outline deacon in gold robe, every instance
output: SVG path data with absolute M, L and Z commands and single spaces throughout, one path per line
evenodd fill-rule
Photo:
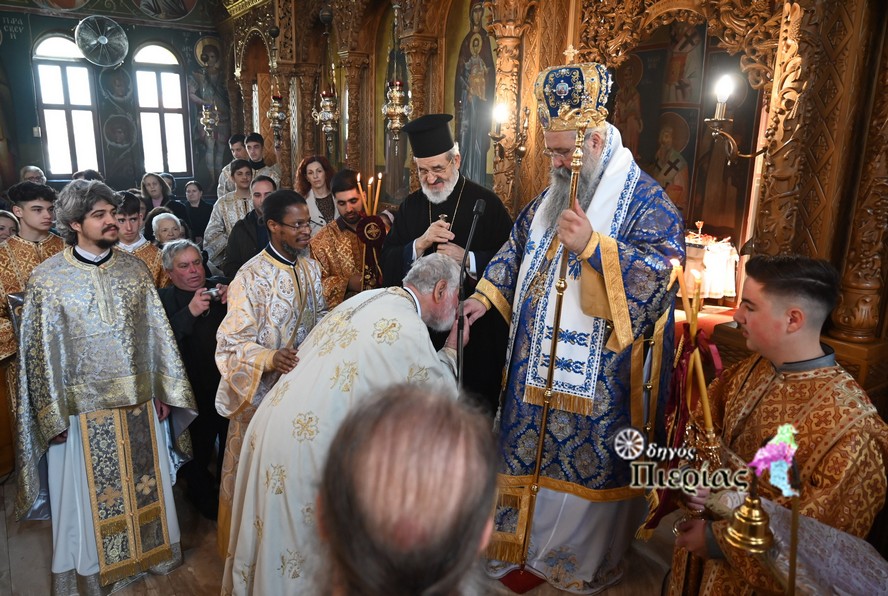
M 303 255 L 310 239 L 310 220 L 305 199 L 291 190 L 280 190 L 267 196 L 263 205 L 264 218 L 271 242 L 264 250 L 241 267 L 228 289 L 228 311 L 217 332 L 216 362 L 222 377 L 216 397 L 217 412 L 230 419 L 223 463 L 218 516 L 218 547 L 223 558 L 227 549 L 235 480 L 245 431 L 258 406 L 282 373 L 289 372 L 297 362 L 296 349 L 326 312 L 318 263 Z
M 725 373 L 709 390 L 714 425 L 723 445 L 723 467 L 745 469 L 763 443 L 772 438 L 781 424 L 792 424 L 797 431 L 795 461 L 800 473 L 800 513 L 860 538 L 866 536 L 886 497 L 886 462 L 888 458 L 888 428 L 858 383 L 836 362 L 833 350 L 819 341 L 823 323 L 838 302 L 839 276 L 829 263 L 795 255 L 757 256 L 748 260 L 741 304 L 734 317 L 747 341 L 747 347 L 757 353 Z M 747 594 L 783 591 L 783 587 L 765 563 L 766 558 L 754 556 L 726 542 L 727 520 L 690 519 L 679 524 L 673 563 L 671 594 Z M 757 482 L 760 495 L 788 508 L 791 502 L 764 476 Z M 708 491 L 702 490 L 688 502 L 691 509 L 701 509 Z
M 169 276 L 163 266 L 161 250 L 145 238 L 141 232 L 144 221 L 141 210 L 142 203 L 140 199 L 128 191 L 120 191 L 121 204 L 117 211 L 117 217 L 119 229 L 119 240 L 117 248 L 137 257 L 145 263 L 149 270 L 156 288 L 162 288 L 172 284 Z
M 9 187 L 8 195 L 13 204 L 12 209 L 18 220 L 19 228 L 18 235 L 10 237 L 0 245 L 0 381 L 6 389 L 6 398 L 0 397 L 0 475 L 12 471 L 14 466 L 13 431 L 15 425 L 12 419 L 16 408 L 18 360 L 14 357 L 19 347 L 8 301 L 9 295 L 23 293 L 31 273 L 36 266 L 65 247 L 63 240 L 51 232 L 56 194 L 52 188 L 43 184 L 26 181 Z
M 231 535 L 223 580 L 222 594 L 316 594 L 324 592 L 315 582 L 318 544 L 315 525 L 317 484 L 331 439 L 348 411 L 363 399 L 392 384 L 408 382 L 426 384 L 447 395 L 456 396 L 455 368 L 456 338 L 454 319 L 458 298 L 459 264 L 445 255 L 435 254 L 416 260 L 404 280 L 404 287 L 365 291 L 339 305 L 312 332 L 299 349 L 299 362 L 292 371 L 282 376 L 257 411 L 246 433 L 241 453 L 241 467 L 236 482 Z M 444 348 L 436 352 L 425 326 L 441 331 L 451 330 Z
M 119 240 L 115 212 L 118 199 L 112 190 L 99 181 L 75 180 L 61 191 L 57 206 L 58 228 L 70 246 L 34 269 L 25 298 L 20 348 L 22 361 L 17 419 L 18 492 L 15 511 L 18 519 L 53 519 L 52 587 L 55 594 L 99 594 L 141 572 L 165 573 L 181 563 L 180 535 L 171 487 L 176 470 L 190 449 L 184 430 L 196 415 L 195 403 L 165 313 L 143 262 L 111 247 Z
M 366 289 L 376 287 L 379 281 L 377 275 L 370 271 L 365 272 L 365 252 L 374 249 L 365 244 L 358 235 L 357 227 L 362 218 L 365 207 L 362 195 L 358 187 L 356 172 L 346 169 L 336 173 L 331 182 L 331 188 L 339 217 L 325 226 L 312 238 L 310 245 L 311 255 L 320 265 L 325 299 L 329 308 L 333 308 L 343 301 Z

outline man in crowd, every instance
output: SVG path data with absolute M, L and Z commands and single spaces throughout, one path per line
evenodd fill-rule
M 20 171 L 20 181 L 23 182 L 28 181 L 37 184 L 46 184 L 47 180 L 45 175 L 42 169 L 36 166 L 30 165 L 23 166 Z
M 264 202 L 264 221 L 268 231 L 269 243 L 262 252 L 244 264 L 230 285 L 228 296 L 228 312 L 217 333 L 216 362 L 222 377 L 216 397 L 217 411 L 230 420 L 223 466 L 218 523 L 218 546 L 223 558 L 227 550 L 235 479 L 244 435 L 256 409 L 278 378 L 296 365 L 296 350 L 327 309 L 324 301 L 318 264 L 305 255 L 310 236 L 309 212 L 303 197 L 290 190 L 280 190 L 269 195 Z
M 228 238 L 223 268 L 224 276 L 232 280 L 242 265 L 256 255 L 268 244 L 268 234 L 262 216 L 262 208 L 265 198 L 277 189 L 274 180 L 267 176 L 261 175 L 254 178 L 250 185 L 253 209 L 234 225 Z
M 254 172 L 254 176 L 264 175 L 272 178 L 277 186 L 280 184 L 281 175 L 280 164 L 276 163 L 271 166 L 266 166 L 264 158 L 265 149 L 264 144 L 264 139 L 261 134 L 254 132 L 247 135 L 245 139 L 245 144 L 249 162 Z
M 51 232 L 56 194 L 52 188 L 43 184 L 27 181 L 11 186 L 8 194 L 19 225 L 18 235 L 13 235 L 0 245 L 0 382 L 9 388 L 8 396 L 9 407 L 0 402 L 0 423 L 10 428 L 16 427 L 9 416 L 16 411 L 16 400 L 18 381 L 18 362 L 15 357 L 18 350 L 17 334 L 13 322 L 9 299 L 11 293 L 21 298 L 34 267 L 64 249 L 64 241 Z
M 797 432 L 794 461 L 799 469 L 801 514 L 863 539 L 885 502 L 888 453 L 888 428 L 860 386 L 836 361 L 833 349 L 820 342 L 822 327 L 839 299 L 839 275 L 829 262 L 793 255 L 752 257 L 747 263 L 741 303 L 734 316 L 754 355 L 732 367 L 708 389 L 713 423 L 722 443 L 723 467 L 745 470 L 762 444 L 772 438 L 781 424 L 792 424 Z M 778 593 L 785 588 L 760 560 L 727 543 L 725 532 L 729 521 L 695 518 L 679 524 L 670 593 L 716 594 L 753 592 Z M 758 483 L 758 494 L 788 507 L 790 501 L 764 477 Z M 703 559 L 702 578 L 693 572 L 687 552 Z M 690 502 L 691 508 L 702 510 L 708 490 L 701 490 Z
M 382 253 L 382 266 L 386 285 L 399 285 L 414 259 L 426 254 L 441 252 L 461 264 L 473 217 L 473 211 L 478 200 L 483 199 L 487 205 L 478 223 L 467 264 L 466 296 L 470 295 L 477 278 L 484 270 L 491 258 L 508 238 L 512 223 L 509 215 L 499 198 L 494 193 L 461 176 L 459 148 L 454 142 L 449 126 L 452 116 L 445 114 L 431 114 L 419 118 L 405 125 L 413 152 L 421 187 L 405 199 L 386 239 Z M 507 333 L 506 323 L 491 317 L 474 330 L 475 341 L 466 346 L 463 378 L 466 391 L 480 395 L 485 406 L 491 413 L 496 411 L 500 391 Z M 436 345 L 440 345 L 444 337 L 436 336 Z
M 250 187 L 253 176 L 253 171 L 248 160 L 237 159 L 230 163 L 231 177 L 237 189 L 218 199 L 214 205 L 204 236 L 204 248 L 207 252 L 211 264 L 221 272 L 224 265 L 227 247 L 228 238 L 233 227 L 240 220 L 253 208 Z
M 89 181 L 92 180 L 96 180 L 104 182 L 104 178 L 101 173 L 94 169 L 85 169 L 74 173 L 72 176 L 72 180 L 76 180 L 81 179 Z
M 219 175 L 217 189 L 217 200 L 236 189 L 235 185 L 231 177 L 230 162 L 223 167 Z M 229 147 L 232 154 L 233 160 L 245 160 L 249 158 L 245 147 L 245 135 L 238 133 L 231 136 L 228 141 Z
M 147 269 L 139 259 L 111 248 L 118 240 L 116 193 L 100 181 L 73 181 L 61 191 L 57 206 L 58 228 L 69 247 L 39 265 L 32 274 L 25 299 L 21 343 L 23 360 L 17 417 L 18 432 L 16 440 L 18 483 L 16 510 L 18 519 L 53 519 L 52 593 L 71 593 L 79 584 L 98 592 L 141 572 L 165 573 L 181 563 L 180 535 L 170 479 L 182 454 L 174 459 L 167 446 L 168 437 L 179 438 L 196 414 L 195 403 L 166 317 Z
M 217 413 L 215 406 L 215 397 L 221 377 L 215 363 L 216 332 L 227 311 L 227 286 L 214 279 L 207 280 L 199 248 L 189 240 L 175 240 L 165 245 L 163 251 L 163 263 L 173 285 L 158 291 L 177 342 L 198 407 L 198 416 L 189 429 L 192 440 L 194 459 L 183 467 L 182 472 L 186 479 L 189 499 L 205 518 L 216 520 L 218 507 L 218 486 L 226 440 L 228 420 Z M 217 440 L 219 445 L 217 473 L 214 478 L 208 470 Z
M 332 177 L 331 190 L 339 217 L 322 228 L 310 242 L 311 255 L 318 263 L 321 269 L 325 298 L 330 309 L 363 290 L 375 287 L 377 277 L 375 272 L 367 271 L 365 276 L 365 250 L 372 250 L 359 238 L 356 229 L 364 213 L 364 204 L 358 188 L 357 173 L 345 168 Z
M 417 260 L 404 281 L 404 287 L 365 291 L 336 307 L 299 348 L 299 364 L 279 380 L 257 411 L 244 442 L 241 465 L 235 489 L 234 513 L 222 591 L 238 594 L 320 593 L 302 572 L 317 560 L 312 557 L 318 467 L 324 459 L 334 431 L 350 408 L 378 388 L 405 382 L 427 384 L 453 397 L 456 393 L 455 374 L 456 336 L 454 318 L 458 299 L 459 265 L 443 255 L 433 255 Z M 438 331 L 450 331 L 444 348 L 436 352 L 425 329 L 427 325 Z
M 462 403 L 413 384 L 392 387 L 358 405 L 349 413 L 332 440 L 320 483 L 317 512 L 319 533 L 326 549 L 327 585 L 320 592 L 331 594 L 426 594 L 432 588 L 440 594 L 467 594 L 480 551 L 486 546 L 492 527 L 491 509 L 495 492 L 495 450 L 488 420 Z
M 163 265 L 161 253 L 157 246 L 147 240 L 142 233 L 144 219 L 142 214 L 143 202 L 133 194 L 127 191 L 120 191 L 119 196 L 121 200 L 117 212 L 117 221 L 119 229 L 119 237 L 118 248 L 137 257 L 145 263 L 157 288 L 161 288 L 169 285 L 170 279 Z
M 515 566 L 526 561 L 526 571 L 559 588 L 579 592 L 597 591 L 622 579 L 620 562 L 643 515 L 645 504 L 640 491 L 630 488 L 630 466 L 613 451 L 615 432 L 628 426 L 644 429 L 650 441 L 655 421 L 643 419 L 643 411 L 654 411 L 659 388 L 666 388 L 671 370 L 674 292 L 668 288 L 673 259 L 684 259 L 684 225 L 676 209 L 653 179 L 639 170 L 617 129 L 604 121 L 611 76 L 602 64 L 580 64 L 550 68 L 540 73 L 535 86 L 544 132 L 545 152 L 552 164 L 549 188 L 527 206 L 519 216 L 508 243 L 493 258 L 464 310 L 471 321 L 495 306 L 497 313 L 487 314 L 512 322 L 512 339 L 500 425 L 500 484 L 523 490 L 522 507 L 532 507 L 531 484 L 540 487 L 530 514 L 532 528 L 517 527 L 517 535 L 529 532 L 530 551 L 519 541 L 492 541 L 490 571 L 506 583 L 529 578 Z M 587 122 L 576 203 L 570 197 L 571 162 L 579 121 Z M 567 281 L 560 321 L 555 322 L 555 288 L 562 259 L 568 259 Z M 552 331 L 557 325 L 559 331 L 551 399 L 546 399 Z M 643 377 L 646 353 L 658 374 Z M 549 402 L 547 425 L 541 429 L 545 402 Z M 582 93 L 560 93 L 580 86 Z

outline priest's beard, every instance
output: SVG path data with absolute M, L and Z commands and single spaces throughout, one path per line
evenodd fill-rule
M 446 332 L 451 330 L 456 317 L 457 308 L 458 306 L 457 301 L 453 300 L 453 307 L 448 307 L 445 311 L 438 316 L 432 315 L 426 325 L 437 332 Z M 448 300 L 452 294 L 444 297 Z
M 570 189 L 571 169 L 563 167 L 553 167 L 550 171 L 550 185 L 544 203 L 540 209 L 540 216 L 548 229 L 554 227 L 561 213 L 570 208 Z M 577 198 L 582 210 L 586 211 L 598 186 L 599 178 L 603 165 L 600 158 L 591 154 L 587 150 L 580 173 L 578 184 Z
M 430 202 L 434 204 L 440 204 L 446 201 L 455 188 L 456 185 L 459 180 L 458 170 L 451 179 L 444 182 L 444 188 L 440 191 L 433 191 L 427 186 L 425 178 L 424 176 L 421 180 L 421 186 L 425 195 Z

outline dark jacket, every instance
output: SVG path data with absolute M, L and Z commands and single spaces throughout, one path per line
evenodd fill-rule
M 222 268 L 226 278 L 233 279 L 240 267 L 250 259 L 258 254 L 268 244 L 267 231 L 264 238 L 259 238 L 260 232 L 259 226 L 263 225 L 259 220 L 257 213 L 253 209 L 244 218 L 235 223 L 229 235 L 225 259 Z

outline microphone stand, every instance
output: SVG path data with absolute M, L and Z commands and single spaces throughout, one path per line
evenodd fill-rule
M 486 203 L 484 199 L 478 199 L 475 204 L 473 210 L 473 219 L 467 239 L 464 253 L 460 268 L 459 283 L 459 296 L 457 326 L 457 377 L 458 387 L 461 391 L 463 387 L 464 343 L 463 343 L 465 318 L 464 314 L 465 287 L 466 267 L 473 238 L 476 228 L 478 222 L 485 209 Z

